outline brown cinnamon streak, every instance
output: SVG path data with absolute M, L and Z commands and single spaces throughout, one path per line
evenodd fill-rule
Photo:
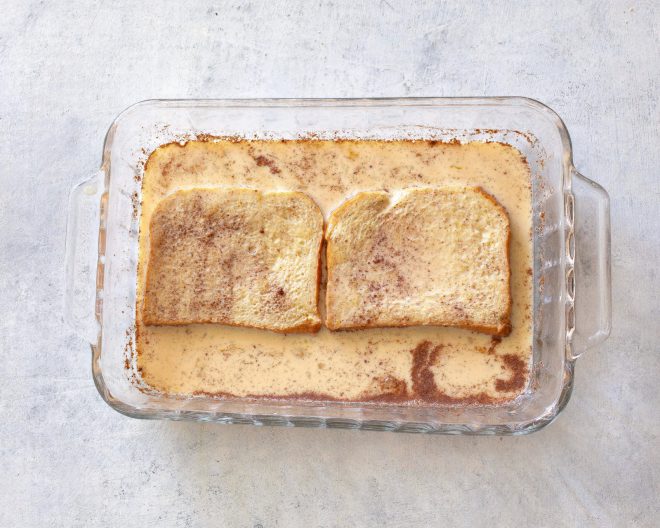
M 429 341 L 421 341 L 411 352 L 413 361 L 411 371 L 412 387 L 410 391 L 404 380 L 389 376 L 376 380 L 381 391 L 377 394 L 365 393 L 355 399 L 350 399 L 333 396 L 321 392 L 309 391 L 284 395 L 266 394 L 253 394 L 239 397 L 226 392 L 209 393 L 202 391 L 194 392 L 196 396 L 207 396 L 220 399 L 233 400 L 305 401 L 312 403 L 319 402 L 376 403 L 437 406 L 452 405 L 492 405 L 511 400 L 505 396 L 514 391 L 519 392 L 524 386 L 527 376 L 527 366 L 524 361 L 512 354 L 506 354 L 502 356 L 503 363 L 510 375 L 508 380 L 496 379 L 495 384 L 496 391 L 502 395 L 498 397 L 490 396 L 483 392 L 465 397 L 452 397 L 438 389 L 431 367 L 435 366 L 445 345 L 434 344 Z M 493 354 L 496 347 L 502 339 L 494 338 L 488 353 Z

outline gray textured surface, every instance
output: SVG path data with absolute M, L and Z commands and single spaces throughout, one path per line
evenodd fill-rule
M 189 10 L 182 1 L 139 7 L 139 2 L 0 1 L 0 410 L 0 526 L 281 526 L 427 526 L 431 525 L 658 526 L 659 458 L 660 292 L 657 265 L 660 261 L 659 122 L 659 12 L 652 2 L 564 2 L 513 10 L 511 2 L 406 2 L 214 3 Z M 61 322 L 66 201 L 70 187 L 98 167 L 104 132 L 119 111 L 138 100 L 161 97 L 511 95 L 536 97 L 559 111 L 572 135 L 577 169 L 604 185 L 612 194 L 614 327 L 608 343 L 579 360 L 574 398 L 555 424 L 533 436 L 520 438 L 462 438 L 137 421 L 118 415 L 101 401 L 91 380 L 88 347 Z

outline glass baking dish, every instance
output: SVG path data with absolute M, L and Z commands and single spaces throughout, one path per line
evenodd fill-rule
M 551 422 L 568 402 L 573 385 L 575 360 L 587 349 L 603 342 L 609 334 L 611 321 L 609 199 L 603 188 L 579 174 L 573 166 L 570 137 L 563 123 L 553 110 L 534 100 L 516 97 L 484 98 L 320 99 L 188 100 L 153 100 L 135 104 L 116 117 L 105 138 L 101 170 L 72 190 L 67 233 L 67 287 L 65 303 L 66 319 L 91 346 L 93 378 L 103 399 L 116 410 L 132 417 L 182 419 L 228 423 L 343 428 L 455 434 L 522 434 L 532 432 Z M 532 362 L 530 380 L 524 392 L 516 399 L 501 405 L 457 405 L 416 407 L 374 403 L 225 400 L 204 396 L 179 397 L 148 393 L 136 382 L 134 341 L 141 173 L 146 158 L 157 146 L 172 141 L 183 141 L 205 135 L 256 138 L 293 138 L 311 134 L 317 137 L 380 139 L 424 138 L 445 141 L 498 141 L 512 145 L 526 156 L 532 173 L 534 286 Z

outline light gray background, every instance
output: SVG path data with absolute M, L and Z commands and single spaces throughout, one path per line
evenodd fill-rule
M 660 262 L 659 121 L 659 12 L 652 2 L 539 2 L 513 9 L 514 2 L 333 2 L 193 3 L 29 1 L 0 1 L 0 527 L 15 526 L 240 526 L 514 526 L 657 526 L 659 522 L 659 286 L 657 266 Z M 387 96 L 524 95 L 540 99 L 562 115 L 573 138 L 575 166 L 611 192 L 614 326 L 608 343 L 579 360 L 573 400 L 555 423 L 533 436 L 517 438 L 467 438 L 137 421 L 121 416 L 103 403 L 91 381 L 89 348 L 61 320 L 67 195 L 71 187 L 99 167 L 103 135 L 115 116 L 128 105 L 146 98 Z

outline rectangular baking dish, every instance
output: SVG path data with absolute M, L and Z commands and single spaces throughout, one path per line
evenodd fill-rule
M 486 98 L 183 100 L 155 100 L 138 103 L 121 113 L 112 124 L 105 138 L 101 170 L 72 190 L 67 231 L 65 316 L 67 320 L 91 346 L 93 378 L 103 399 L 117 411 L 136 418 L 162 418 L 267 425 L 330 427 L 454 434 L 522 434 L 532 432 L 551 422 L 568 402 L 573 385 L 575 361 L 585 350 L 601 343 L 609 336 L 611 313 L 609 197 L 601 187 L 579 174 L 573 166 L 570 139 L 564 124 L 553 110 L 534 100 L 516 97 Z M 223 400 L 203 396 L 177 397 L 143 392 L 136 381 L 134 340 L 141 172 L 148 155 L 161 144 L 209 135 L 254 138 L 293 138 L 312 134 L 316 137 L 379 139 L 425 138 L 446 141 L 498 141 L 512 145 L 528 158 L 532 176 L 534 280 L 533 343 L 530 383 L 517 399 L 502 405 L 451 405 L 435 407 L 418 407 L 371 403 Z

